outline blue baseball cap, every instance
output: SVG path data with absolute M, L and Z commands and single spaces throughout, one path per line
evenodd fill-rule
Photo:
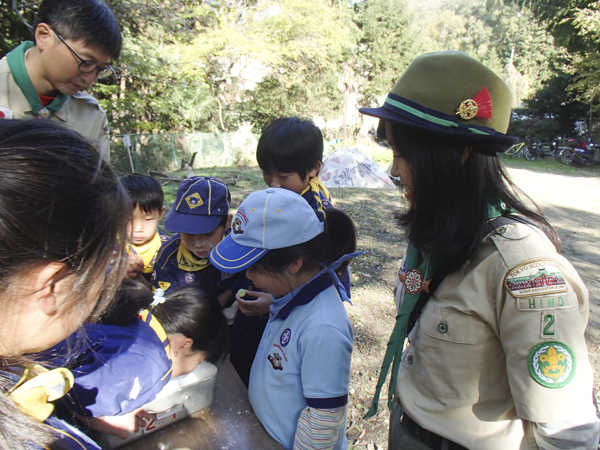
M 309 241 L 324 231 L 324 224 L 320 221 L 315 212 L 305 199 L 299 195 L 286 189 L 276 188 L 269 188 L 250 194 L 241 204 L 232 222 L 231 233 L 212 250 L 209 257 L 212 264 L 222 272 L 231 273 L 239 272 L 249 267 L 262 257 L 270 250 L 289 247 Z
M 228 216 L 231 200 L 231 196 L 228 187 L 222 182 L 213 177 L 196 176 L 185 180 L 179 186 L 175 202 L 167 214 L 165 221 L 165 227 L 167 231 L 176 233 L 197 234 L 206 234 L 214 230 L 219 224 L 223 216 Z

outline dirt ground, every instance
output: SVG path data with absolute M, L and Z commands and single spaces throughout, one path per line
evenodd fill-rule
M 346 308 L 353 325 L 355 337 L 350 388 L 350 407 L 347 432 L 349 449 L 387 449 L 388 410 L 385 404 L 387 390 L 382 391 L 379 414 L 367 421 L 361 419 L 370 404 L 389 335 L 393 327 L 395 315 L 392 294 L 396 271 L 407 243 L 404 235 L 395 224 L 392 217 L 393 212 L 404 207 L 398 190 L 335 189 L 331 191 L 337 206 L 349 213 L 355 221 L 359 234 L 359 247 L 367 253 L 356 259 L 352 264 L 353 305 Z M 591 360 L 596 376 L 596 390 L 599 384 L 600 361 L 600 178 L 559 175 L 522 169 L 508 169 L 514 181 L 544 210 L 562 238 L 563 254 L 573 263 L 590 291 L 590 319 L 586 336 Z

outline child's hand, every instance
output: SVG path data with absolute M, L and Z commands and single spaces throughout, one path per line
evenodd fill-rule
M 132 279 L 138 277 L 142 273 L 144 265 L 143 259 L 138 255 L 131 253 L 127 255 L 127 268 L 126 279 Z
M 91 429 L 98 431 L 102 433 L 111 434 L 119 437 L 124 440 L 128 438 L 130 432 L 137 432 L 140 428 L 145 428 L 147 420 L 151 420 L 151 414 L 141 408 L 124 415 L 116 416 L 86 417 L 76 414 L 77 418 Z
M 256 299 L 248 300 L 241 299 L 236 293 L 235 299 L 238 303 L 240 311 L 245 315 L 248 316 L 264 315 L 269 313 L 271 303 L 271 295 L 267 293 L 246 290 L 246 296 L 251 297 L 256 297 Z

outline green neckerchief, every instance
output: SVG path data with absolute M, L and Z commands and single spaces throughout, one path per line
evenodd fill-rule
M 399 364 L 401 360 L 405 338 L 406 338 L 409 319 L 412 312 L 420 296 L 422 291 L 412 294 L 405 290 L 402 304 L 397 316 L 395 325 L 388 343 L 376 388 L 376 390 L 371 407 L 363 418 L 365 419 L 375 415 L 377 411 L 381 388 L 385 382 L 391 364 L 392 370 L 389 388 L 388 403 L 389 410 L 393 410 L 393 395 L 395 388 Z M 405 263 L 406 274 L 413 269 L 419 270 L 424 276 L 424 281 L 430 280 L 435 271 L 437 262 L 435 256 L 431 253 L 421 264 L 421 251 L 411 243 L 408 248 Z
M 362 419 L 370 418 L 377 413 L 381 388 L 385 382 L 391 364 L 392 366 L 388 397 L 388 409 L 393 410 L 393 398 L 399 366 L 401 359 L 407 332 L 409 318 L 420 296 L 421 292 L 410 294 L 405 290 L 402 303 L 396 318 L 396 322 L 388 343 L 371 407 Z M 416 268 L 423 274 L 426 281 L 431 279 L 436 269 L 437 261 L 433 253 L 420 264 L 422 252 L 410 243 L 407 251 L 405 267 L 406 273 Z M 488 220 L 501 216 L 518 212 L 509 207 L 498 198 L 488 204 Z
M 33 113 L 39 116 L 43 109 L 47 110 L 49 114 L 48 116 L 53 114 L 60 110 L 64 103 L 69 97 L 61 93 L 48 105 L 44 107 L 34 86 L 27 72 L 25 64 L 25 52 L 34 46 L 33 41 L 25 41 L 6 55 L 7 61 L 13 78 L 30 104 Z

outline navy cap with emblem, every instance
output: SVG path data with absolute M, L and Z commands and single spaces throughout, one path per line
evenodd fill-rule
M 219 224 L 223 216 L 228 216 L 231 201 L 231 197 L 228 187 L 221 181 L 213 177 L 196 176 L 185 180 L 179 186 L 175 202 L 167 214 L 165 221 L 165 227 L 167 231 L 176 233 L 197 234 L 206 234 L 214 230 Z

